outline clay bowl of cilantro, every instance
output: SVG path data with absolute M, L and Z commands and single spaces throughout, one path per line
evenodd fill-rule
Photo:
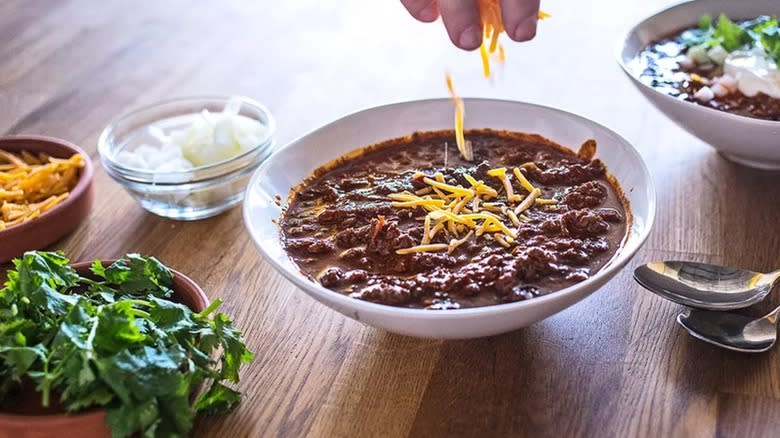
M 642 21 L 628 32 L 618 53 L 618 61 L 639 91 L 658 109 L 681 127 L 713 147 L 729 160 L 751 167 L 776 170 L 780 169 L 780 22 L 780 0 L 695 0 L 677 4 Z
M 71 264 L 62 253 L 32 251 L 14 261 L 4 288 L 0 290 L 0 429 L 0 435 L 18 438 L 48 436 L 90 438 L 94 437 L 155 436 L 187 436 L 196 415 L 227 413 L 240 401 L 240 394 L 229 386 L 238 382 L 240 366 L 253 360 L 240 334 L 226 315 L 217 312 L 220 300 L 210 303 L 198 285 L 182 274 L 168 268 L 154 258 L 130 254 L 119 260 Z

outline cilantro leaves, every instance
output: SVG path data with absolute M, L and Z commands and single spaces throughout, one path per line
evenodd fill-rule
M 725 14 L 721 14 L 718 19 L 717 24 L 713 27 L 712 36 L 713 40 L 718 43 L 713 45 L 720 45 L 730 52 L 738 49 L 745 45 L 752 43 L 753 39 L 747 31 L 729 19 Z
M 146 436 L 183 436 L 190 432 L 196 413 L 215 414 L 230 411 L 240 400 L 240 394 L 224 383 L 238 383 L 240 366 L 254 359 L 227 315 L 214 312 L 220 304 L 219 299 L 201 313 L 196 313 L 185 306 L 171 301 L 173 273 L 155 258 L 131 254 L 107 267 L 96 261 L 91 268 L 94 277 L 84 278 L 68 266 L 69 260 L 60 252 L 29 252 L 15 261 L 4 288 L 0 290 L 0 400 L 11 402 L 21 380 L 25 378 L 33 382 L 41 395 L 42 404 L 48 405 L 55 394 L 68 412 L 103 406 L 108 412 L 107 421 L 115 438 L 141 432 Z
M 169 297 L 172 292 L 170 288 L 173 276 L 169 269 L 153 257 L 142 257 L 137 254 L 128 254 L 125 259 L 120 259 L 107 268 L 103 268 L 101 261 L 95 261 L 91 269 L 94 274 L 105 279 L 109 285 L 118 286 L 121 292 L 128 293 L 148 292 L 158 296 Z
M 756 26 L 752 29 L 755 33 L 768 56 L 775 61 L 775 63 L 780 67 L 780 26 L 778 26 L 778 21 L 776 17 L 773 17 Z
M 751 49 L 755 47 L 761 47 L 769 58 L 780 66 L 780 30 L 777 17 L 760 16 L 753 20 L 745 21 L 738 24 L 729 19 L 725 14 L 720 14 L 716 21 L 709 15 L 704 15 L 700 18 L 698 28 L 684 31 L 680 37 L 683 43 L 690 48 L 700 46 L 706 49 L 710 49 L 719 46 L 730 52 L 741 49 Z

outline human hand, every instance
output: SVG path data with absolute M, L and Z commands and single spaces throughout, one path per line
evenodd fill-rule
M 477 0 L 401 0 L 401 2 L 413 17 L 422 22 L 433 22 L 441 15 L 443 22 L 451 40 L 457 47 L 466 50 L 475 50 L 481 45 L 483 37 L 482 27 Z M 506 32 L 512 40 L 520 42 L 532 39 L 536 34 L 540 0 L 500 0 L 502 20 Z

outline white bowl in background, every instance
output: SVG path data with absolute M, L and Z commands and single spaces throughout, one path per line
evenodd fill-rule
M 349 152 L 381 141 L 406 135 L 416 131 L 452 129 L 453 106 L 449 99 L 433 99 L 386 105 L 351 114 L 303 136 L 276 152 L 256 170 L 247 189 L 243 210 L 245 225 L 259 251 L 272 266 L 310 296 L 345 315 L 370 325 L 400 334 L 430 338 L 471 338 L 498 334 L 524 327 L 550 316 L 576 303 L 602 286 L 628 262 L 647 237 L 652 225 L 655 212 L 655 193 L 649 173 L 639 153 L 627 141 L 605 127 L 584 118 L 555 109 L 519 102 L 483 99 L 465 99 L 467 128 L 491 128 L 539 134 L 565 146 L 576 148 L 587 139 L 596 139 L 598 146 L 597 157 L 602 159 L 621 185 L 631 205 L 633 220 L 626 243 L 611 262 L 594 276 L 582 282 L 554 293 L 525 301 L 483 307 L 452 310 L 431 310 L 394 307 L 355 299 L 327 289 L 303 275 L 284 250 L 277 222 L 283 209 L 274 201 L 276 196 L 287 197 L 291 189 L 311 174 L 318 167 Z
M 637 59 L 640 52 L 651 43 L 687 28 L 696 27 L 701 16 L 707 14 L 714 16 L 724 13 L 733 20 L 753 19 L 760 15 L 780 15 L 780 0 L 693 0 L 675 5 L 645 19 L 630 30 L 621 44 L 618 54 L 618 63 L 643 95 L 662 112 L 681 127 L 718 150 L 728 159 L 747 166 L 765 169 L 780 169 L 780 122 L 737 115 L 703 106 L 667 95 L 642 82 L 638 78 L 641 72 Z

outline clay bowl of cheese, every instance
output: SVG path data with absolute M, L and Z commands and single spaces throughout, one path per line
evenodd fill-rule
M 93 201 L 93 168 L 88 156 L 82 149 L 67 141 L 51 137 L 26 135 L 0 137 L 0 263 L 4 263 L 22 254 L 26 251 L 46 248 L 77 228 L 89 214 Z

